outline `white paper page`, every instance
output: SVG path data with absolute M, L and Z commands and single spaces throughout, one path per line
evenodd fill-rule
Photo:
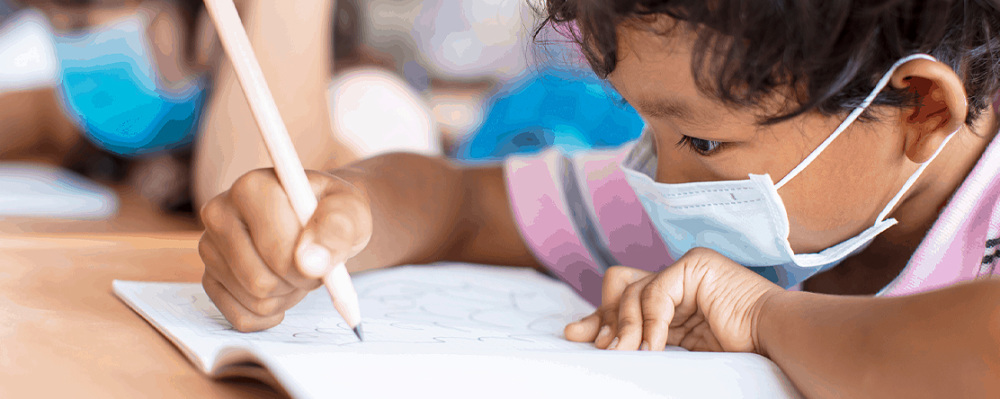
M 489 351 L 555 349 L 588 349 L 589 345 L 569 342 L 562 338 L 563 327 L 568 323 L 592 312 L 593 308 L 563 284 L 530 269 L 459 265 L 399 267 L 356 275 L 353 279 L 359 298 L 366 341 L 361 343 L 335 310 L 327 293 L 322 289 L 311 292 L 302 302 L 286 312 L 284 321 L 278 326 L 262 332 L 242 333 L 236 332 L 210 301 L 199 284 L 115 282 L 116 292 L 186 344 L 190 341 L 194 352 L 210 358 L 215 346 L 250 344 L 256 342 L 276 342 L 327 346 L 334 350 L 396 351 L 402 349 L 437 352 L 452 349 L 467 350 L 476 348 Z
M 467 392 L 468 384 L 496 375 L 496 389 L 473 393 L 478 395 L 516 390 L 526 392 L 523 385 L 510 385 L 505 379 L 559 382 L 550 386 L 593 390 L 594 381 L 620 381 L 616 384 L 597 384 L 608 389 L 635 388 L 635 392 L 685 392 L 677 387 L 664 386 L 664 373 L 673 366 L 677 382 L 693 389 L 706 383 L 719 392 L 767 393 L 771 397 L 794 393 L 786 378 L 765 358 L 749 354 L 637 353 L 622 354 L 599 351 L 589 344 L 567 342 L 561 335 L 565 324 L 592 312 L 593 308 L 562 283 L 528 269 L 459 265 L 398 267 L 354 276 L 364 320 L 365 342 L 360 344 L 335 310 L 324 290 L 314 291 L 288 312 L 282 324 L 266 331 L 246 334 L 234 331 L 197 284 L 115 282 L 115 292 L 179 346 L 206 372 L 210 372 L 220 351 L 241 346 L 267 365 L 289 392 L 301 397 L 330 396 L 330 389 L 368 396 L 374 383 L 387 395 L 407 385 L 385 382 L 417 375 L 426 388 L 438 387 L 450 375 L 473 374 L 476 378 L 463 377 L 447 386 L 454 392 Z M 714 380 L 727 374 L 731 377 L 721 384 Z M 744 392 L 743 377 L 752 383 Z M 691 373 L 702 376 L 702 380 L 691 380 Z M 644 381 L 641 387 L 628 381 Z
M 514 351 L 503 354 L 482 354 L 473 352 L 458 354 L 407 353 L 403 354 L 338 353 L 334 356 L 298 345 L 266 343 L 262 354 L 271 371 L 291 395 L 298 398 L 397 398 L 420 397 L 449 398 L 622 398 L 632 399 L 655 397 L 684 398 L 799 398 L 797 391 L 775 364 L 760 355 L 742 353 L 716 353 L 677 351 L 657 352 L 623 352 L 592 349 L 585 351 Z

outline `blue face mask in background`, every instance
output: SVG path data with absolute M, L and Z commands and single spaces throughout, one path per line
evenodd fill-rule
M 61 83 L 57 91 L 68 112 L 88 138 L 98 147 L 123 157 L 139 157 L 186 147 L 193 141 L 206 97 L 205 80 L 201 78 L 191 80 L 178 89 L 168 89 L 160 86 L 146 33 L 146 25 L 140 17 L 133 16 L 99 27 L 67 34 L 55 34 L 56 52 L 60 61 Z

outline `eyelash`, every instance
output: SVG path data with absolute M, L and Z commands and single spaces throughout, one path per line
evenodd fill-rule
M 677 146 L 683 146 L 696 153 L 703 156 L 709 156 L 717 152 L 720 148 L 724 147 L 726 143 L 690 137 L 688 136 L 684 136 L 677 142 Z M 695 143 L 705 143 L 710 148 L 707 150 L 700 149 Z

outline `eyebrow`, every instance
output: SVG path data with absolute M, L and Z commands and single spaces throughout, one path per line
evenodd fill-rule
M 702 112 L 698 112 L 682 102 L 670 99 L 659 99 L 655 101 L 637 101 L 634 105 L 637 110 L 653 117 L 669 117 L 681 119 L 690 122 L 698 122 L 707 116 Z

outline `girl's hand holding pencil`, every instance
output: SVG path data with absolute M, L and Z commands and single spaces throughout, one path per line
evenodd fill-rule
M 211 200 L 202 210 L 201 217 L 206 229 L 199 243 L 199 251 L 205 263 L 203 285 L 208 295 L 227 319 L 237 330 L 246 332 L 263 330 L 277 325 L 283 320 L 284 312 L 296 304 L 310 291 L 322 285 L 321 277 L 326 275 L 334 265 L 345 261 L 365 247 L 372 234 L 372 219 L 367 199 L 362 191 L 346 181 L 327 173 L 308 171 L 307 176 L 318 201 L 318 205 L 309 223 L 303 229 L 281 185 L 272 169 L 259 169 L 246 174 L 236 181 L 231 189 Z

